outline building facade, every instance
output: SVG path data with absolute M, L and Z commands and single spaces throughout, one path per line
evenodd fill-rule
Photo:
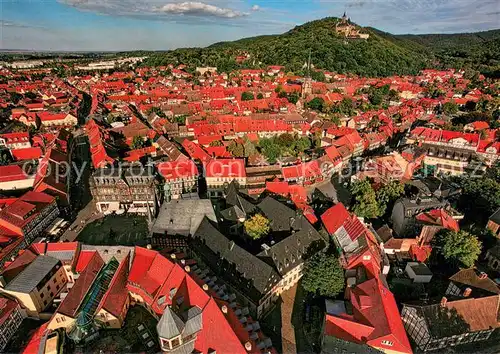
M 151 168 L 139 166 L 132 166 L 125 168 L 115 168 L 111 167 L 98 169 L 94 172 L 90 180 L 90 189 L 98 210 L 104 214 L 117 213 L 136 213 L 144 215 L 155 215 L 158 207 L 158 202 L 157 191 L 154 174 Z
M 0 297 L 0 351 L 3 351 L 7 344 L 16 332 L 20 326 L 24 318 L 23 312 L 18 302 L 4 297 Z

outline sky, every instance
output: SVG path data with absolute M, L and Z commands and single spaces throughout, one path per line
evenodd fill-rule
M 264 34 L 275 34 L 282 33 L 305 22 L 329 16 L 341 17 L 344 11 L 360 26 L 371 26 L 394 34 L 411 33 L 445 33 L 472 32 L 500 28 L 500 0 L 195 0 L 191 1 L 181 0 L 0 0 L 0 49 L 67 51 L 164 50 L 181 47 L 204 46 L 217 42 Z

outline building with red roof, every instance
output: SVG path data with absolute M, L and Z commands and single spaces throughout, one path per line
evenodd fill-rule
M 204 164 L 205 177 L 209 194 L 215 196 L 220 195 L 224 186 L 229 184 L 235 180 L 239 186 L 245 186 L 247 183 L 247 178 L 245 164 L 245 160 L 241 159 L 213 159 Z
M 29 148 L 11 149 L 11 154 L 15 161 L 20 161 L 33 160 L 37 160 L 41 158 L 43 153 L 41 149 L 38 147 L 31 147 Z
M 171 198 L 178 198 L 184 193 L 196 192 L 198 188 L 199 171 L 193 161 L 188 159 L 184 160 L 172 161 L 166 162 L 162 162 L 156 165 L 158 172 L 165 182 L 164 187 L 164 193 Z
M 388 261 L 379 245 L 374 231 L 355 216 L 350 214 L 340 202 L 324 213 L 321 217 L 323 224 L 332 237 L 335 243 L 342 252 L 341 263 L 346 271 L 347 285 L 344 298 L 349 300 L 349 306 L 342 300 L 327 301 L 327 309 L 323 335 L 335 337 L 345 341 L 366 345 L 384 352 L 399 353 L 413 353 L 401 320 L 396 300 L 390 291 L 384 278 L 388 271 Z M 327 352 L 333 349 L 328 347 L 330 341 L 324 341 L 323 350 Z
M 0 166 L 0 191 L 22 190 L 31 188 L 34 184 L 35 178 L 34 174 L 29 174 L 29 171 L 25 171 L 21 165 L 14 164 L 10 165 Z M 23 166 L 29 168 L 31 166 Z
M 28 132 L 16 132 L 14 133 L 10 133 L 0 134 L 0 147 L 4 146 L 9 149 L 19 149 L 30 148 L 31 146 L 30 140 Z
M 59 210 L 57 206 L 55 198 L 44 193 L 29 191 L 17 200 L 0 211 L 0 227 L 4 228 L 20 236 L 25 237 L 26 242 L 30 243 L 43 232 L 46 227 L 51 224 L 54 219 L 59 215 Z

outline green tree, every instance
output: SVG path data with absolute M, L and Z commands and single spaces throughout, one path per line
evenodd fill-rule
M 317 97 L 313 99 L 306 103 L 306 108 L 308 108 L 312 110 L 319 111 L 319 112 L 323 111 L 325 104 L 324 100 L 320 97 Z
M 244 228 L 246 233 L 253 239 L 259 239 L 265 236 L 269 233 L 270 229 L 270 222 L 267 218 L 260 214 L 256 214 L 244 222 Z
M 281 153 L 282 151 L 280 145 L 276 144 L 274 140 L 275 139 L 263 138 L 259 140 L 259 146 L 261 150 L 261 152 L 267 159 L 271 164 L 275 163 L 280 156 L 281 158 Z
M 257 152 L 257 150 L 255 146 L 252 141 L 245 136 L 244 139 L 244 145 L 243 143 L 244 149 L 244 153 L 245 157 L 248 157 L 256 154 Z
M 380 212 L 381 215 L 384 215 L 386 211 L 391 209 L 394 202 L 399 198 L 404 195 L 405 191 L 404 188 L 404 184 L 397 180 L 388 183 L 381 187 L 376 193 L 377 200 L 379 204 Z
M 369 94 L 368 98 L 371 104 L 376 106 L 380 105 L 383 101 L 383 97 L 381 93 L 378 91 L 374 91 L 374 92 Z
M 253 93 L 246 91 L 244 92 L 243 92 L 241 96 L 241 100 L 244 101 L 254 100 L 254 96 Z
M 209 144 L 210 147 L 219 147 L 225 145 L 221 142 L 223 141 L 217 140 L 213 140 L 215 141 L 211 141 Z
M 143 146 L 144 148 L 144 139 L 140 136 L 135 136 L 132 141 L 131 147 L 133 150 L 142 148 Z
M 312 257 L 305 263 L 304 272 L 302 279 L 302 286 L 306 291 L 323 296 L 334 297 L 341 293 L 344 288 L 344 272 L 339 261 L 335 256 L 324 252 L 320 252 Z
M 444 103 L 442 109 L 444 114 L 451 115 L 456 114 L 458 111 L 458 106 L 455 102 L 451 101 L 449 101 Z
M 371 185 L 368 179 L 363 180 L 354 182 L 351 186 L 351 193 L 355 201 L 353 209 L 356 215 L 366 218 L 371 219 L 375 218 L 381 215 L 381 210 L 379 204 L 377 200 L 376 194 Z
M 264 95 L 262 93 L 258 93 L 257 95 L 257 99 L 263 99 L 264 97 Z
M 439 252 L 444 258 L 452 263 L 460 266 L 464 266 L 468 268 L 472 267 L 479 256 L 481 252 L 482 246 L 481 242 L 479 241 L 477 237 L 465 231 L 461 230 L 457 232 L 450 230 L 444 230 L 436 235 L 436 245 Z
M 243 145 L 233 140 L 231 142 L 228 147 L 228 151 L 235 157 L 244 157 L 245 155 L 245 150 Z
M 295 149 L 300 152 L 303 152 L 311 148 L 311 142 L 309 138 L 307 137 L 302 137 L 298 139 L 297 139 L 295 143 Z

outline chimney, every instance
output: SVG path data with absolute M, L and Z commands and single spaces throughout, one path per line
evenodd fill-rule
M 464 290 L 463 295 L 463 297 L 469 297 L 472 291 L 473 290 L 469 287 L 468 287 Z
M 488 276 L 485 272 L 481 272 L 479 276 L 479 279 L 484 279 L 488 278 Z
M 440 307 L 445 307 L 447 303 L 447 299 L 446 297 L 442 297 L 440 305 L 442 306 Z
M 221 310 L 224 314 L 227 314 L 228 310 L 227 306 L 226 305 L 222 305 Z
M 247 341 L 245 344 L 245 348 L 249 353 L 252 349 L 252 345 L 250 341 Z

